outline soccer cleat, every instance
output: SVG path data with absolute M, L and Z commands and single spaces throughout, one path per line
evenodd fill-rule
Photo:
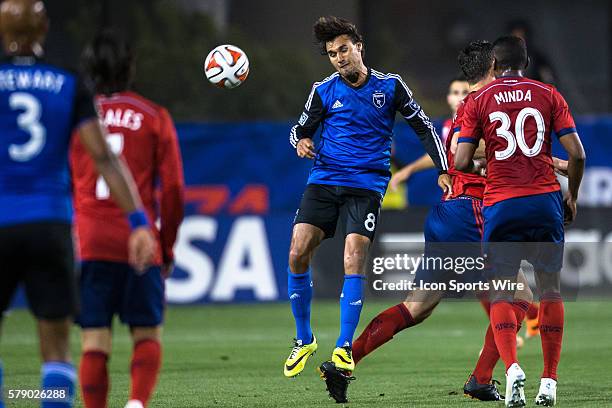
M 313 340 L 310 344 L 303 345 L 301 341 L 294 339 L 294 346 L 284 365 L 284 376 L 291 378 L 297 376 L 302 372 L 309 357 L 316 353 L 318 346 L 315 336 L 313 334 Z
M 526 319 L 526 329 L 525 336 L 527 339 L 538 336 L 539 334 L 539 322 L 538 318 L 534 318 L 536 319 Z
M 506 373 L 506 382 L 505 405 L 507 407 L 522 407 L 526 405 L 526 401 L 524 391 L 525 380 L 526 378 L 525 374 L 517 363 L 513 363 L 508 369 Z
M 125 406 L 124 408 L 144 408 L 144 406 L 141 401 L 137 400 L 129 400 Z
M 468 397 L 482 401 L 501 401 L 505 399 L 500 395 L 498 390 L 495 384 L 501 384 L 497 381 L 493 379 L 490 383 L 482 384 L 478 383 L 475 376 L 472 373 L 464 385 L 464 395 Z
M 352 355 L 352 350 L 350 346 L 345 346 L 343 347 L 336 347 L 333 352 L 331 362 L 333 362 L 336 368 L 342 370 L 352 372 L 355 368 L 355 364 Z
M 327 390 L 330 397 L 334 399 L 338 403 L 344 403 L 348 402 L 347 395 L 347 391 L 350 381 L 356 380 L 349 373 L 339 369 L 330 361 L 325 361 L 318 369 L 320 375 L 325 381 Z
M 540 384 L 539 391 L 535 399 L 535 404 L 541 406 L 554 406 L 556 403 L 556 396 L 557 382 L 550 378 L 542 378 Z

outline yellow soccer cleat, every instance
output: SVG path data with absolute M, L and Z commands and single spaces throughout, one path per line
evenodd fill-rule
M 313 334 L 313 340 L 310 344 L 302 345 L 301 341 L 297 340 L 294 340 L 294 346 L 284 365 L 284 376 L 291 378 L 297 376 L 302 372 L 309 357 L 315 354 L 318 347 L 315 336 Z
M 355 364 L 352 355 L 352 349 L 347 346 L 343 347 L 336 347 L 332 354 L 332 361 L 337 369 L 346 371 L 351 372 L 355 369 Z

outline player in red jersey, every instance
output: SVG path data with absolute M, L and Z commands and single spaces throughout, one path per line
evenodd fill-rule
M 563 254 L 564 224 L 572 222 L 576 215 L 576 202 L 585 162 L 585 154 L 567 104 L 555 87 L 523 77 L 523 71 L 529 62 L 524 41 L 517 37 L 502 37 L 494 43 L 495 68 L 498 79 L 466 98 L 455 164 L 459 171 L 474 172 L 473 157 L 478 141 L 483 138 L 486 144 L 487 182 L 484 198 L 484 246 L 489 264 L 488 279 L 514 282 L 521 259 L 528 259 L 534 266 L 540 301 L 539 321 L 544 363 L 544 368 L 536 401 L 537 405 L 552 406 L 556 404 L 557 366 L 560 358 L 564 321 L 564 309 L 560 291 L 560 272 Z M 506 407 L 525 406 L 524 384 L 526 376 L 517 361 L 515 332 L 518 323 L 511 304 L 514 293 L 511 289 L 492 291 L 490 319 L 497 348 L 506 366 Z M 561 197 L 560 187 L 554 173 L 551 151 L 553 129 L 569 156 L 568 165 L 569 191 L 565 198 Z
M 453 119 L 456 115 L 459 104 L 468 93 L 468 81 L 463 77 L 455 77 L 450 81 L 447 96 L 447 103 L 451 111 L 451 117 L 444 121 L 441 134 L 440 134 L 442 142 L 446 144 L 452 125 Z M 394 174 L 390 181 L 389 186 L 393 191 L 397 190 L 399 184 L 409 179 L 414 173 L 436 167 L 428 154 L 425 154 L 406 166 L 405 166 Z
M 79 373 L 83 398 L 86 408 L 106 408 L 109 384 L 107 362 L 111 347 L 111 325 L 114 314 L 118 314 L 122 322 L 129 325 L 134 346 L 131 364 L 131 388 L 127 408 L 145 407 L 153 392 L 161 363 L 161 328 L 164 305 L 164 278 L 171 272 L 173 261 L 173 247 L 179 225 L 183 217 L 183 182 L 182 167 L 176 131 L 168 111 L 128 89 L 131 81 L 132 57 L 129 46 L 111 32 L 102 32 L 83 53 L 83 63 L 96 88 L 99 117 L 108 130 L 108 144 L 115 153 L 121 155 L 132 172 L 150 221 L 161 220 L 157 231 L 158 250 L 152 266 L 143 272 L 137 272 L 129 266 L 126 248 L 128 225 L 120 216 L 120 210 L 108 194 L 108 188 L 83 150 L 83 146 L 75 138 L 70 158 L 74 187 L 76 220 L 82 266 L 80 287 L 82 298 L 82 307 L 78 321 L 82 328 L 83 353 Z M 155 191 L 159 182 L 161 191 L 160 200 L 156 199 Z
M 447 158 L 449 165 L 448 175 L 453 176 L 448 184 L 452 187 L 446 192 L 442 202 L 432 207 L 425 224 L 426 256 L 448 256 L 451 252 L 459 256 L 468 255 L 473 258 L 480 256 L 480 244 L 482 237 L 482 225 L 481 202 L 485 187 L 485 178 L 480 175 L 460 173 L 452 167 L 457 144 L 457 124 L 462 114 L 463 105 L 461 103 L 446 141 Z M 382 312 L 373 319 L 353 344 L 353 356 L 356 364 L 366 356 L 391 339 L 400 331 L 419 324 L 429 317 L 447 293 L 446 291 L 412 290 L 405 301 Z M 464 393 L 473 398 L 488 401 L 497 401 L 501 398 L 492 380 L 493 370 L 499 358 L 499 354 L 495 345 L 491 328 L 489 327 L 486 334 L 483 349 L 476 367 L 464 387 Z M 472 43 L 461 52 L 459 61 L 472 91 L 476 90 L 494 80 L 492 44 L 485 41 Z M 463 275 L 450 271 L 427 271 L 419 268 L 414 280 L 447 284 L 451 280 L 473 283 L 484 280 L 480 270 L 467 272 Z M 351 378 L 337 374 L 328 376 L 326 380 L 330 394 L 337 401 L 346 399 L 346 388 Z M 521 275 L 525 287 L 515 295 L 513 307 L 518 319 L 522 320 L 533 296 L 522 273 Z M 486 296 L 482 296 L 481 302 L 488 314 L 489 302 Z

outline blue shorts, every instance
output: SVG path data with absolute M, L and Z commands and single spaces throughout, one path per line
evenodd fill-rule
M 438 203 L 431 208 L 426 220 L 424 232 L 426 242 L 481 242 L 483 231 L 483 220 L 481 211 L 482 205 L 481 200 L 465 197 L 462 197 Z
M 483 229 L 482 204 L 481 200 L 468 197 L 461 197 L 438 203 L 431 208 L 426 220 L 424 229 L 425 241 L 424 259 L 431 259 L 436 258 L 453 259 L 455 268 L 446 268 L 444 262 L 441 268 L 435 261 L 425 264 L 425 260 L 416 273 L 415 281 L 446 283 L 455 280 L 462 282 L 476 282 L 483 279 L 483 268 L 473 267 L 460 263 L 469 258 L 473 259 L 482 258 L 481 242 Z
M 484 222 L 484 249 L 491 268 L 492 277 L 501 277 L 516 276 L 522 259 L 531 263 L 536 271 L 551 272 L 559 272 L 562 266 L 563 256 L 564 230 L 563 202 L 561 192 L 557 191 L 535 195 L 508 199 L 483 208 Z
M 113 316 L 118 314 L 122 322 L 132 327 L 154 327 L 159 325 L 163 322 L 164 300 L 164 281 L 159 267 L 149 267 L 144 274 L 138 275 L 130 265 L 123 263 L 100 261 L 83 261 L 81 265 L 80 287 L 81 303 L 81 311 L 77 321 L 80 326 L 84 328 L 111 327 Z

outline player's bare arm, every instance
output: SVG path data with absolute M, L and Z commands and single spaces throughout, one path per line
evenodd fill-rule
M 577 209 L 576 205 L 580 184 L 582 180 L 585 165 L 586 155 L 578 134 L 574 132 L 564 135 L 559 139 L 562 145 L 567 152 L 569 157 L 567 163 L 568 185 L 568 192 L 564 199 L 565 211 L 564 216 L 566 225 L 574 221 L 577 213 Z
M 98 170 L 107 183 L 113 197 L 121 208 L 129 214 L 142 208 L 142 204 L 132 177 L 126 165 L 115 155 L 111 152 L 105 140 L 97 119 L 92 119 L 83 123 L 78 129 L 81 141 L 93 159 Z M 155 240 L 149 227 L 145 225 L 135 229 L 130 237 L 128 245 L 130 257 L 130 263 L 138 270 L 142 271 L 150 263 L 155 251 Z
M 455 157 L 455 168 L 459 171 L 467 173 L 476 173 L 477 167 L 473 159 L 476 151 L 477 145 L 473 143 L 459 143 L 457 147 L 457 151 Z
M 392 177 L 390 181 L 390 187 L 392 191 L 396 191 L 400 184 L 408 180 L 414 173 L 435 167 L 434 162 L 428 154 L 425 154 L 419 158 L 411 163 L 405 166 L 395 173 Z

